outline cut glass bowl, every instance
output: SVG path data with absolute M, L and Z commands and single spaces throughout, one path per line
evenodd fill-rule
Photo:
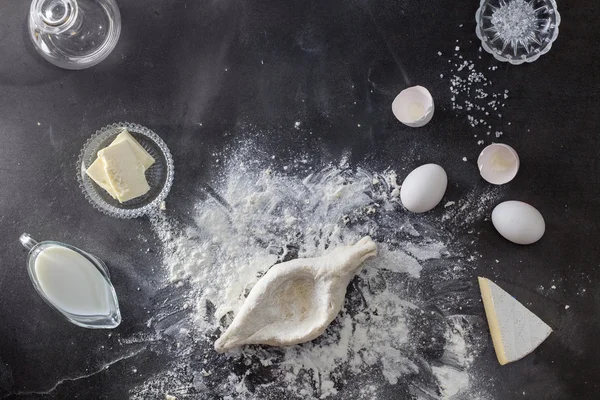
M 559 32 L 558 28 L 561 20 L 555 0 L 481 0 L 480 6 L 476 14 L 476 33 L 482 43 L 482 47 L 498 60 L 516 65 L 537 60 L 542 55 L 549 51 Z
M 119 218 L 136 218 L 150 213 L 158 209 L 169 193 L 174 179 L 174 163 L 169 150 L 163 140 L 151 130 L 140 125 L 126 122 L 109 125 L 97 131 L 85 144 L 79 156 L 78 165 L 78 177 L 79 185 L 88 201 L 98 210 L 108 215 Z M 126 129 L 155 160 L 155 163 L 146 170 L 146 178 L 150 187 L 150 191 L 144 195 L 123 203 L 113 198 L 102 188 L 95 183 L 86 173 L 87 168 L 96 160 L 98 151 L 108 146 L 123 129 Z

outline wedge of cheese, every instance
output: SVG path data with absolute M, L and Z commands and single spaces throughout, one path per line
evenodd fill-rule
M 128 141 L 126 140 L 112 144 L 98 152 L 98 156 L 104 164 L 106 176 L 114 194 L 119 202 L 123 203 L 132 199 L 143 195 L 149 191 L 150 189 L 145 176 L 145 168 L 136 156 L 134 149 Z
M 521 359 L 533 351 L 549 336 L 552 331 L 550 327 L 513 297 L 489 279 L 479 277 L 478 280 L 491 335 L 498 362 L 502 365 Z
M 155 161 L 153 157 L 140 145 L 125 128 L 113 141 L 110 146 L 125 141 L 127 141 L 132 147 L 136 157 L 144 167 L 144 169 L 148 169 Z

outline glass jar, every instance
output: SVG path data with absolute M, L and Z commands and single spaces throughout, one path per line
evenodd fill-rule
M 98 64 L 110 54 L 116 45 L 121 31 L 121 21 L 119 9 L 114 0 L 32 0 L 29 16 L 29 33 L 36 49 L 45 59 L 53 64 L 66 69 L 83 69 Z

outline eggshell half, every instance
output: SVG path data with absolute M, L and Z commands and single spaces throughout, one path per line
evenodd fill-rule
M 412 127 L 421 127 L 427 124 L 432 119 L 434 112 L 434 101 L 429 91 L 425 88 L 421 86 L 414 86 L 403 90 L 397 95 L 392 104 L 392 110 L 396 118 L 405 125 Z
M 505 144 L 494 143 L 484 148 L 477 161 L 481 176 L 490 183 L 497 185 L 501 185 L 510 182 L 516 175 L 519 169 L 520 161 L 517 153 L 512 147 Z
M 492 222 L 497 231 L 505 238 L 510 241 L 517 244 L 526 245 L 537 242 L 545 234 L 545 222 L 543 217 L 539 211 L 529 204 L 519 201 L 506 201 L 496 206 L 492 213 Z
M 415 169 L 407 176 L 402 184 L 400 192 L 400 196 L 402 203 L 407 210 L 417 213 L 427 212 L 432 209 L 440 202 L 444 195 L 447 187 L 447 176 L 443 168 L 436 164 L 425 164 Z

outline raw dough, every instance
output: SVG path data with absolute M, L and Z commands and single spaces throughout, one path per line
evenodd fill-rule
M 253 287 L 240 310 L 229 327 L 215 343 L 215 351 L 224 352 L 236 347 L 247 344 L 263 344 L 275 346 L 292 345 L 312 340 L 322 334 L 339 312 L 343 305 L 347 286 L 365 260 L 376 255 L 376 245 L 369 237 L 365 237 L 354 245 L 337 248 L 325 256 L 314 258 L 298 259 L 273 266 Z

